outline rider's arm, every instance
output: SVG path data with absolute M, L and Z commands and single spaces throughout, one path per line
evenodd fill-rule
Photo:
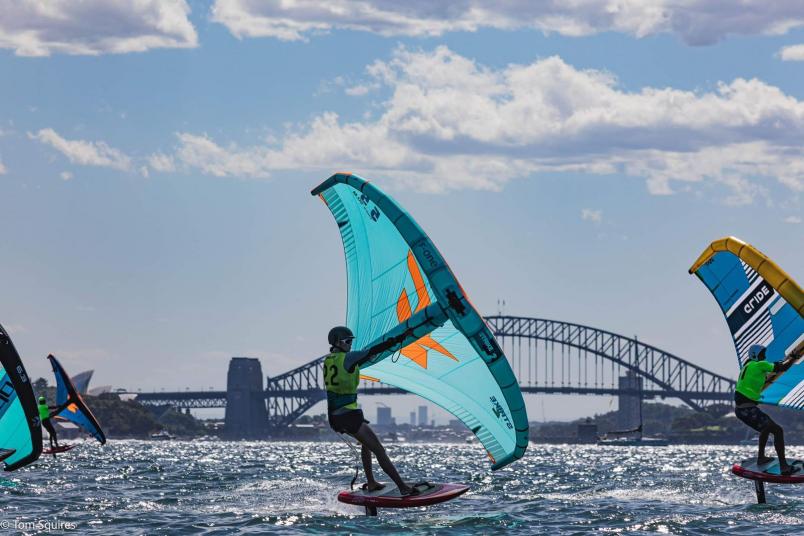
M 773 373 L 781 373 L 786 371 L 795 363 L 796 359 L 796 355 L 790 355 L 783 360 L 773 363 Z
M 349 373 L 354 372 L 355 368 L 362 365 L 366 362 L 371 359 L 371 356 L 366 349 L 361 351 L 353 351 L 347 352 L 344 361 L 344 366 Z
M 392 337 L 375 345 L 368 349 L 360 351 L 348 352 L 345 357 L 344 361 L 344 365 L 348 372 L 353 372 L 357 366 L 361 366 L 369 361 L 377 355 L 390 349 L 402 343 L 410 332 L 406 331 L 396 337 Z
M 71 402 L 69 400 L 63 404 L 56 406 L 48 406 L 49 410 L 52 410 L 50 414 L 55 415 L 59 413 L 68 406 Z

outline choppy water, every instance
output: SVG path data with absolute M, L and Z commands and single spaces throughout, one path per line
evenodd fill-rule
M 756 505 L 751 482 L 730 475 L 730 463 L 754 452 L 748 447 L 690 446 L 651 448 L 531 445 L 525 459 L 492 475 L 481 447 L 470 444 L 389 444 L 388 451 L 406 478 L 464 482 L 472 486 L 469 493 L 451 502 L 423 509 L 381 511 L 379 518 L 365 518 L 360 508 L 337 503 L 336 492 L 348 486 L 355 458 L 343 443 L 229 442 L 167 442 L 111 441 L 103 448 L 87 442 L 56 459 L 45 457 L 33 467 L 7 474 L 0 482 L 0 533 L 14 533 L 14 526 L 26 528 L 25 533 L 42 534 L 62 524 L 65 533 L 88 534 L 298 534 L 343 532 L 364 533 L 518 534 L 653 533 L 704 533 L 787 534 L 804 531 L 804 486 L 768 485 L 768 505 Z M 790 449 L 801 458 L 804 450 Z

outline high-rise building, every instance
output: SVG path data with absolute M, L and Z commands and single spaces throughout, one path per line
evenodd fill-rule
M 390 407 L 386 407 L 378 406 L 377 409 L 377 422 L 376 420 L 378 426 L 391 426 L 393 423 L 392 412 Z
M 429 422 L 428 421 L 428 406 L 418 406 L 418 422 L 419 426 L 428 426 Z
M 415 426 L 416 424 L 416 412 L 410 412 L 410 424 L 411 426 Z

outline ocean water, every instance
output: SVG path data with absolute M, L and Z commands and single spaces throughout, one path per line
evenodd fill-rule
M 4 475 L 0 483 L 0 533 L 5 534 L 300 534 L 361 533 L 420 534 L 587 534 L 592 533 L 779 534 L 804 533 L 804 486 L 768 485 L 768 505 L 757 505 L 751 482 L 729 474 L 731 462 L 752 455 L 752 447 L 688 446 L 626 448 L 564 445 L 531 445 L 524 459 L 493 474 L 479 444 L 389 444 L 386 448 L 405 478 L 468 483 L 472 490 L 456 500 L 422 509 L 382 510 L 377 518 L 365 517 L 361 508 L 338 503 L 337 492 L 348 487 L 356 460 L 344 442 L 157 442 L 112 440 L 103 448 L 87 441 L 55 459 L 45 456 L 33 466 Z M 804 449 L 793 448 L 790 455 L 804 458 Z

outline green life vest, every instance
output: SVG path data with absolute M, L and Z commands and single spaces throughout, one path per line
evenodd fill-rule
M 49 418 L 50 414 L 48 406 L 45 402 L 44 404 L 38 404 L 38 410 L 40 418 L 40 420 L 44 420 Z
M 324 364 L 324 380 L 327 392 L 328 412 L 332 413 L 340 409 L 352 410 L 358 409 L 357 400 L 357 390 L 359 382 L 359 367 L 356 366 L 354 372 L 351 373 L 347 371 L 344 365 L 344 361 L 346 354 L 343 352 L 334 352 L 325 357 Z
M 774 364 L 764 361 L 749 361 L 742 369 L 736 385 L 736 391 L 746 397 L 754 401 L 758 401 L 768 373 L 774 371 Z

